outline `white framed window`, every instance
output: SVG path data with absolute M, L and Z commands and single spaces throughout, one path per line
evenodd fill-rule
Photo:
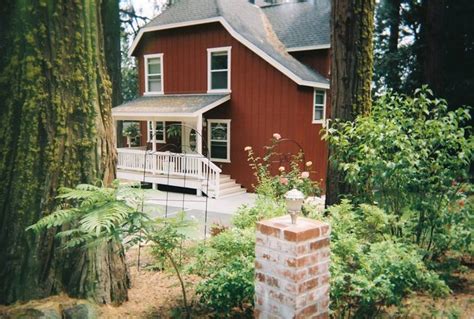
M 208 92 L 229 92 L 231 87 L 231 47 L 222 47 L 218 48 L 211 48 L 207 49 L 208 55 Z
M 314 90 L 313 107 L 313 116 L 312 123 L 319 124 L 324 124 L 324 123 L 326 116 L 326 92 L 325 90 L 316 89 Z
M 210 160 L 217 162 L 230 162 L 230 148 L 231 128 L 230 124 L 231 120 L 213 119 L 208 121 L 208 144 L 210 155 Z
M 153 142 L 153 140 L 157 143 L 166 143 L 166 141 L 165 122 L 161 121 L 156 121 L 155 124 L 155 129 L 153 129 L 153 123 L 152 121 L 148 121 L 147 130 L 147 141 L 149 142 Z
M 156 54 L 144 55 L 145 75 L 145 94 L 163 94 L 163 54 Z

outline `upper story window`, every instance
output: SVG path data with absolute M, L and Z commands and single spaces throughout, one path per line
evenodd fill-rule
M 151 54 L 144 56 L 145 68 L 145 94 L 163 94 L 163 54 Z
M 231 64 L 231 47 L 224 47 L 220 48 L 214 48 L 208 49 L 208 92 L 226 92 L 230 91 L 230 76 L 231 72 L 230 68 Z
M 313 123 L 322 123 L 325 121 L 326 113 L 326 94 L 325 90 L 314 89 L 313 110 Z
M 164 143 L 166 142 L 165 131 L 165 122 L 161 121 L 159 121 L 155 122 L 155 126 L 153 128 L 153 123 L 152 121 L 148 121 L 148 137 L 147 141 L 149 142 Z

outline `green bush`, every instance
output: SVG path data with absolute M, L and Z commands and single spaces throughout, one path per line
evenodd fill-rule
M 339 205 L 329 208 L 329 217 L 325 217 L 317 213 L 313 213 L 311 217 L 330 222 L 332 227 L 331 240 L 331 309 L 335 317 L 369 317 L 374 316 L 385 306 L 398 305 L 404 297 L 413 291 L 426 292 L 435 297 L 446 295 L 450 290 L 434 271 L 430 271 L 425 265 L 416 245 L 402 242 L 392 235 L 390 231 L 391 216 L 379 208 L 371 205 L 361 205 L 356 208 L 349 201 L 345 200 Z
M 452 249 L 467 251 L 471 249 L 472 217 L 457 205 L 453 205 L 466 195 L 460 190 L 466 187 L 464 183 L 468 182 L 469 166 L 473 155 L 474 141 L 466 122 L 470 119 L 469 109 L 462 108 L 449 112 L 445 101 L 431 98 L 432 93 L 424 88 L 417 91 L 414 97 L 395 94 L 387 94 L 375 100 L 370 116 L 360 116 L 353 122 L 335 122 L 324 136 L 333 146 L 334 151 L 331 158 L 337 165 L 350 185 L 353 200 L 359 203 L 373 203 L 386 211 L 390 220 L 391 234 L 418 245 L 424 252 L 425 257 L 435 259 Z
M 232 224 L 239 229 L 254 228 L 256 224 L 259 220 L 280 216 L 287 214 L 285 202 L 277 199 L 260 196 L 257 197 L 253 206 L 244 205 L 240 207 L 237 212 L 234 216 L 232 220 Z
M 200 297 L 201 302 L 221 315 L 229 314 L 231 309 L 237 307 L 243 309 L 246 304 L 253 304 L 254 288 L 254 265 L 255 229 L 243 229 L 233 228 L 224 231 L 197 246 L 194 251 L 195 261 L 189 265 L 187 270 L 204 278 L 197 286 L 196 292 Z
M 242 256 L 232 259 L 221 268 L 217 269 L 212 275 L 198 284 L 196 292 L 200 297 L 201 302 L 216 312 L 220 316 L 231 316 L 231 312 L 233 308 L 238 307 L 242 310 L 246 310 L 245 305 L 249 305 L 253 304 L 254 290 L 254 257 L 249 257 Z

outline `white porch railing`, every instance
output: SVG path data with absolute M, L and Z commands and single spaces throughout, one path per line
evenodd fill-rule
M 119 169 L 143 172 L 147 174 L 156 175 L 187 177 L 201 180 L 203 187 L 202 191 L 207 192 L 209 197 L 209 191 L 212 191 L 214 197 L 218 197 L 219 191 L 221 169 L 205 157 L 199 154 L 191 154 L 164 152 L 157 152 L 147 151 L 145 156 L 145 151 L 136 149 L 118 148 L 118 159 L 117 168 Z

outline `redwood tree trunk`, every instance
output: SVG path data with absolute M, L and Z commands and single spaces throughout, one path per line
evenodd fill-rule
M 0 85 L 0 304 L 42 297 L 62 291 L 81 297 L 87 297 L 103 303 L 119 303 L 127 299 L 128 278 L 121 243 L 112 243 L 89 251 L 79 250 L 69 254 L 59 250 L 52 231 L 36 239 L 33 233 L 25 232 L 25 228 L 56 208 L 55 197 L 60 186 L 72 187 L 80 183 L 100 183 L 109 184 L 115 177 L 116 152 L 113 141 L 114 134 L 111 116 L 111 85 L 104 61 L 100 0 L 48 1 L 21 0 L 13 3 L 8 7 L 8 16 L 13 17 L 3 33 L 7 45 L 2 53 Z
M 445 70 L 445 63 L 444 59 L 446 47 L 444 39 L 445 27 L 446 26 L 444 16 L 446 9 L 446 0 L 423 0 L 422 5 L 421 39 L 421 49 L 420 62 L 422 70 L 422 84 L 427 84 L 433 91 L 436 96 L 445 97 L 445 87 L 443 75 Z
M 386 81 L 388 86 L 393 89 L 397 91 L 399 90 L 401 85 L 400 72 L 399 60 L 398 55 L 398 49 L 400 22 L 400 18 L 401 0 L 387 0 L 387 4 L 389 12 L 389 20 L 388 22 L 389 26 L 388 51 L 387 77 Z
M 331 41 L 332 53 L 331 76 L 331 117 L 332 121 L 338 119 L 346 121 L 353 121 L 358 114 L 369 114 L 371 106 L 371 86 L 373 67 L 373 40 L 375 0 L 332 0 L 332 26 Z M 330 205 L 338 202 L 341 195 L 347 194 L 349 190 L 337 168 L 334 162 L 330 161 L 328 167 L 326 193 L 326 204 Z M 332 153 L 332 145 L 329 149 L 330 158 Z

